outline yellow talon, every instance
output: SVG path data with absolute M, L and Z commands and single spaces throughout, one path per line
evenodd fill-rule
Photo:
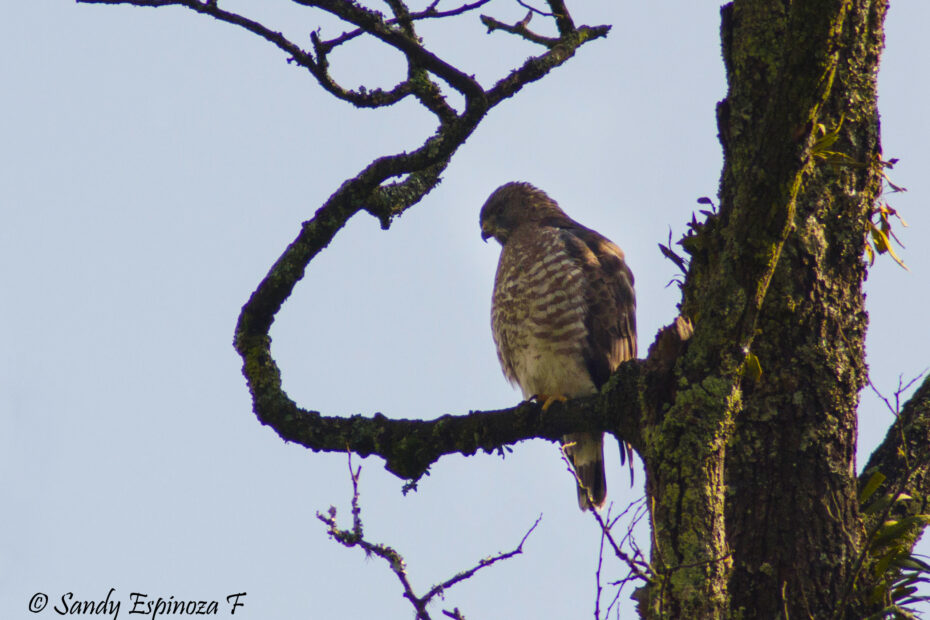
M 543 412 L 546 412 L 551 405 L 555 402 L 565 402 L 568 400 L 566 396 L 559 394 L 554 395 L 544 396 L 538 396 L 536 399 L 543 400 L 542 409 Z

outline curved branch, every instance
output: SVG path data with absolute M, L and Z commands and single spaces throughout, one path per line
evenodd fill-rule
M 480 450 L 490 453 L 524 440 L 539 438 L 556 441 L 569 432 L 588 431 L 605 431 L 620 437 L 639 451 L 642 445 L 641 425 L 643 401 L 629 395 L 642 393 L 647 395 L 671 391 L 673 361 L 681 354 L 691 333 L 686 321 L 680 319 L 660 331 L 646 360 L 632 360 L 621 365 L 599 395 L 552 404 L 543 416 L 539 403 L 524 402 L 510 409 L 442 416 L 433 420 L 390 419 L 380 414 L 369 417 L 358 415 L 347 417 L 324 416 L 319 412 L 300 409 L 277 385 L 281 378 L 267 349 L 256 347 L 244 370 L 255 399 L 255 411 L 261 422 L 272 427 L 284 440 L 297 443 L 315 451 L 354 452 L 364 457 L 376 455 L 386 459 L 385 468 L 401 478 L 416 481 L 442 456 L 455 453 L 471 456 Z M 254 390 L 268 385 L 261 393 Z
M 429 422 L 388 420 L 382 416 L 369 419 L 358 416 L 349 419 L 325 417 L 316 412 L 301 410 L 282 389 L 280 372 L 271 354 L 269 331 L 275 316 L 298 282 L 311 259 L 331 241 L 345 222 L 362 208 L 379 218 L 386 229 L 392 219 L 417 202 L 438 183 L 440 175 L 459 146 L 467 139 L 491 106 L 542 76 L 572 56 L 576 48 L 593 37 L 606 35 L 607 27 L 577 31 L 549 52 L 530 60 L 491 90 L 467 98 L 465 112 L 448 120 L 417 150 L 376 159 L 355 177 L 345 182 L 301 229 L 296 239 L 291 243 L 244 305 L 238 321 L 234 344 L 243 360 L 243 369 L 253 400 L 253 408 L 262 423 L 270 425 L 286 440 L 295 441 L 315 450 L 345 451 L 346 447 L 363 455 L 378 454 L 386 459 L 388 469 L 406 478 L 417 478 L 441 455 L 453 452 L 472 453 L 478 449 L 490 450 L 531 437 L 559 438 L 568 428 L 586 429 L 586 421 L 574 414 L 569 425 L 550 415 L 542 426 L 536 405 L 518 407 L 510 416 L 445 417 Z M 600 419 L 604 427 L 620 428 L 621 421 L 591 414 L 589 425 Z M 623 427 L 623 437 L 635 445 L 635 429 Z M 402 182 L 384 185 L 389 178 L 406 175 Z M 612 410 L 630 412 L 617 404 Z M 632 413 L 626 420 L 639 420 Z M 417 67 L 418 57 L 409 59 Z
M 376 455 L 386 459 L 385 468 L 401 478 L 416 481 L 442 456 L 455 453 L 470 456 L 481 450 L 488 454 L 521 441 L 536 438 L 558 441 L 567 432 L 588 431 L 606 431 L 620 435 L 629 442 L 638 437 L 639 403 L 628 395 L 636 392 L 644 375 L 643 362 L 631 361 L 620 366 L 610 388 L 602 394 L 551 405 L 544 415 L 538 403 L 527 401 L 509 409 L 490 411 L 474 411 L 464 415 L 444 415 L 433 420 L 390 419 L 378 413 L 371 417 L 356 415 L 349 417 L 324 416 L 318 412 L 301 409 L 282 392 L 276 401 L 266 403 L 259 413 L 260 422 L 272 427 L 286 441 L 297 443 L 315 451 L 338 452 L 350 451 L 364 457 Z
M 304 222 L 298 235 L 272 267 L 243 308 L 237 323 L 235 345 L 245 362 L 244 372 L 249 380 L 257 408 L 261 398 L 255 390 L 280 389 L 280 378 L 274 366 L 275 376 L 252 381 L 253 363 L 273 364 L 268 348 L 270 344 L 269 330 L 276 314 L 303 275 L 307 265 L 318 252 L 327 246 L 348 219 L 369 203 L 375 208 L 386 203 L 372 198 L 382 183 L 390 178 L 410 174 L 406 181 L 392 187 L 399 199 L 393 206 L 398 209 L 409 207 L 420 199 L 438 183 L 438 173 L 444 168 L 455 149 L 464 141 L 443 140 L 446 136 L 438 133 L 413 153 L 403 153 L 380 158 L 371 163 L 355 177 L 347 181 L 328 199 L 311 220 Z M 400 186 L 409 190 L 401 197 Z M 386 215 L 378 212 L 384 225 Z M 473 126 L 466 133 L 466 137 L 473 130 Z
M 402 0 L 388 0 L 394 20 L 352 2 L 293 0 L 299 4 L 321 8 L 356 26 L 405 54 L 408 64 L 408 78 L 389 92 L 345 91 L 328 76 L 326 54 L 335 45 L 311 34 L 316 58 L 270 28 L 241 16 L 221 10 L 216 3 L 191 0 L 81 0 L 88 3 L 152 6 L 180 5 L 249 30 L 288 52 L 296 62 L 308 68 L 327 91 L 359 105 L 385 106 L 411 93 L 440 118 L 440 128 L 418 149 L 375 159 L 354 177 L 344 182 L 303 226 L 244 305 L 237 322 L 234 345 L 243 360 L 243 372 L 252 395 L 254 412 L 262 423 L 273 427 L 281 437 L 318 451 L 352 451 L 364 456 L 375 454 L 383 457 L 389 470 L 404 478 L 417 479 L 442 455 L 452 453 L 473 454 L 480 449 L 490 452 L 525 439 L 538 437 L 556 440 L 569 431 L 606 430 L 620 435 L 634 446 L 639 445 L 639 401 L 627 395 L 638 392 L 642 363 L 634 361 L 623 365 L 604 394 L 552 407 L 543 418 L 538 404 L 524 403 L 510 410 L 441 417 L 431 421 L 390 420 L 382 416 L 327 417 L 298 407 L 282 389 L 280 372 L 270 352 L 270 329 L 276 315 L 317 253 L 329 244 L 348 219 L 363 209 L 379 218 L 384 228 L 398 215 L 425 196 L 436 184 L 455 151 L 466 141 L 489 109 L 569 59 L 584 42 L 607 34 L 608 26 L 574 29 L 566 14 L 557 17 L 563 35 L 547 53 L 531 58 L 487 92 L 472 77 L 446 63 L 423 47 L 413 28 L 414 19 L 439 15 L 436 1 L 421 13 L 410 13 Z M 428 74 L 438 77 L 466 95 L 465 110 L 459 115 L 445 102 L 438 84 Z M 475 1 L 445 14 L 459 14 L 485 3 Z M 387 180 L 401 176 L 404 180 L 387 184 Z
M 388 91 L 377 89 L 369 91 L 363 89 L 355 90 L 348 90 L 339 85 L 331 76 L 328 71 L 329 63 L 327 56 L 329 51 L 319 37 L 319 32 L 315 31 L 310 34 L 311 42 L 317 57 L 316 65 L 312 68 L 298 58 L 293 58 L 294 62 L 308 68 L 323 88 L 328 92 L 339 98 L 359 107 L 385 107 L 395 104 L 411 93 L 413 89 L 410 80 L 404 80 Z

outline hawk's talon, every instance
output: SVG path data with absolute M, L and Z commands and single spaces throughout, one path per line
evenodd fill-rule
M 542 404 L 541 408 L 543 412 L 546 412 L 551 405 L 556 402 L 560 402 L 563 403 L 568 401 L 567 397 L 561 394 L 554 395 L 534 395 L 534 399 L 538 401 L 542 400 Z

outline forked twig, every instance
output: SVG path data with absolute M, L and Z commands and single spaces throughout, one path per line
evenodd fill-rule
M 328 534 L 339 543 L 347 547 L 359 547 L 364 550 L 367 556 L 376 556 L 385 560 L 402 585 L 404 598 L 411 602 L 416 612 L 416 620 L 431 620 L 427 607 L 437 595 L 441 595 L 451 587 L 470 578 L 480 570 L 522 553 L 524 544 L 541 521 L 543 515 L 539 516 L 514 549 L 481 559 L 477 564 L 434 586 L 422 596 L 417 596 L 408 578 L 406 562 L 400 553 L 392 547 L 381 543 L 373 543 L 364 537 L 359 498 L 359 481 L 361 466 L 353 470 L 351 455 L 348 451 L 348 467 L 353 490 L 351 503 L 352 521 L 352 529 L 340 529 L 336 522 L 337 509 L 331 506 L 325 514 L 318 512 L 316 517 L 326 525 Z M 457 608 L 452 611 L 443 610 L 444 614 L 451 618 L 465 620 L 462 614 Z

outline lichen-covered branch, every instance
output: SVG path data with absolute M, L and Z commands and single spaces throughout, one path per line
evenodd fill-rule
M 380 13 L 366 8 L 356 3 L 339 0 L 292 0 L 298 4 L 322 9 L 363 30 L 368 34 L 382 41 L 402 53 L 411 62 L 426 69 L 446 82 L 467 97 L 480 96 L 482 89 L 473 77 L 441 59 L 423 45 L 415 36 L 410 34 L 413 22 L 408 20 L 407 28 L 398 28 L 396 23 L 388 23 Z
M 632 360 L 621 365 L 599 395 L 553 404 L 543 416 L 539 403 L 527 402 L 505 410 L 442 416 L 433 420 L 390 419 L 378 414 L 371 417 L 357 415 L 349 417 L 327 416 L 300 408 L 281 390 L 279 372 L 269 354 L 267 335 L 259 334 L 248 340 L 242 335 L 236 344 L 246 351 L 247 366 L 244 371 L 255 396 L 255 411 L 261 422 L 270 426 L 284 439 L 317 451 L 340 452 L 349 450 L 362 456 L 377 455 L 386 460 L 385 468 L 403 479 L 415 481 L 443 455 L 455 453 L 471 455 L 480 450 L 489 453 L 530 438 L 541 438 L 556 441 L 570 431 L 605 431 L 613 433 L 641 452 L 644 440 L 641 433 L 642 399 L 630 398 L 631 394 L 655 395 L 668 385 L 674 359 L 684 351 L 691 332 L 686 321 L 680 319 L 660 332 L 645 361 Z M 266 284 L 273 293 L 277 285 L 273 279 Z M 248 321 L 252 315 L 244 311 L 239 321 Z M 250 303 L 266 303 L 254 294 Z M 250 342 L 258 342 L 252 349 L 246 348 Z
M 488 104 L 492 106 L 520 91 L 525 84 L 540 79 L 550 71 L 552 63 L 561 64 L 573 56 L 578 47 L 591 40 L 606 36 L 610 29 L 609 25 L 593 27 L 581 26 L 561 39 L 560 43 L 552 47 L 549 52 L 541 56 L 528 58 L 522 66 L 514 70 L 506 77 L 498 81 L 486 94 Z
M 574 23 L 569 13 L 568 9 L 564 0 L 547 0 L 547 4 L 549 5 L 551 14 L 555 18 L 557 27 L 561 37 L 564 37 L 575 29 Z
M 557 441 L 570 431 L 610 431 L 637 445 L 638 402 L 627 397 L 639 389 L 642 363 L 634 361 L 621 366 L 611 387 L 601 395 L 553 404 L 543 416 L 539 403 L 525 402 L 511 409 L 442 416 L 433 420 L 390 419 L 380 414 L 371 417 L 359 415 L 347 417 L 322 415 L 318 412 L 303 410 L 285 396 L 273 403 L 265 404 L 258 413 L 262 422 L 273 427 L 283 439 L 302 445 L 315 451 L 342 452 L 348 450 L 364 457 L 375 455 L 384 458 L 386 469 L 403 479 L 417 481 L 442 455 L 458 453 L 468 456 L 479 452 L 492 453 L 527 439 L 540 438 Z
M 529 13 L 526 18 L 514 24 L 507 24 L 487 15 L 481 15 L 481 22 L 487 27 L 489 33 L 499 30 L 520 36 L 526 40 L 537 44 L 544 45 L 550 48 L 555 46 L 559 42 L 559 38 L 547 37 L 537 34 L 527 27 L 533 13 Z

